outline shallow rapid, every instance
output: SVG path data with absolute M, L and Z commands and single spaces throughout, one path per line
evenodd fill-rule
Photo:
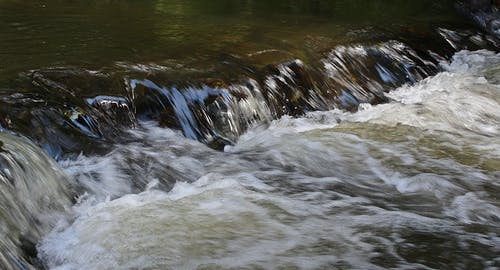
M 346 0 L 324 1 L 296 0 L 209 1 L 181 0 L 106 1 L 98 0 L 55 0 L 33 1 L 0 0 L 0 270 L 154 269 L 500 269 L 500 75 L 499 10 L 488 1 L 436 0 Z
M 242 134 L 234 145 L 226 145 L 223 152 L 214 150 L 199 142 L 185 138 L 180 131 L 160 127 L 154 122 L 142 121 L 137 128 L 127 131 L 130 141 L 114 146 L 112 152 L 102 155 L 81 155 L 75 159 L 64 159 L 59 162 L 83 195 L 67 216 L 38 244 L 39 260 L 51 269 L 389 269 L 497 269 L 500 265 L 500 114 L 500 55 L 484 50 L 457 52 L 450 62 L 440 62 L 442 72 L 411 85 L 406 84 L 385 95 L 390 101 L 379 105 L 360 104 L 358 112 L 348 112 L 336 109 L 322 112 L 310 112 L 300 117 L 284 116 L 267 124 L 255 124 Z

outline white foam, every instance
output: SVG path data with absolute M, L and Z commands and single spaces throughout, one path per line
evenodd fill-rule
M 375 269 L 380 268 L 370 263 L 368 254 L 372 253 L 374 246 L 357 235 L 355 227 L 368 225 L 375 221 L 382 227 L 388 222 L 394 224 L 411 223 L 415 226 L 430 226 L 439 221 L 408 213 L 389 212 L 371 207 L 370 214 L 358 216 L 343 215 L 329 216 L 328 211 L 333 208 L 346 206 L 348 203 L 332 205 L 317 205 L 306 200 L 289 198 L 264 192 L 258 189 L 263 184 L 257 179 L 248 179 L 242 184 L 232 178 L 211 174 L 203 177 L 193 184 L 179 183 L 169 192 L 149 191 L 134 195 L 127 195 L 115 200 L 95 205 L 85 214 L 81 214 L 71 226 L 63 230 L 54 232 L 45 239 L 40 249 L 45 258 L 49 258 L 49 266 L 55 269 L 127 269 L 136 267 L 160 269 L 164 268 L 193 269 L 203 265 L 215 265 L 219 268 L 241 267 L 249 265 L 258 265 L 265 268 L 271 268 L 277 265 L 297 266 L 303 269 L 314 269 L 340 260 L 353 265 Z M 351 203 L 367 203 L 350 199 Z
M 336 111 L 310 113 L 300 118 L 284 117 L 271 123 L 268 127 L 255 127 L 241 136 L 235 146 L 227 147 L 224 153 L 211 150 L 199 143 L 182 138 L 179 134 L 145 123 L 133 133 L 137 140 L 122 146 L 104 157 L 81 157 L 75 162 L 65 163 L 67 171 L 87 185 L 88 194 L 75 209 L 75 222 L 62 223 L 40 245 L 41 258 L 53 269 L 112 269 L 153 268 L 193 269 L 210 266 L 219 269 L 246 267 L 274 268 L 278 265 L 291 268 L 314 269 L 345 265 L 361 269 L 381 269 L 385 267 L 375 263 L 374 258 L 392 258 L 398 268 L 419 268 L 424 267 L 399 252 L 399 248 L 417 244 L 409 232 L 445 236 L 465 250 L 471 240 L 486 247 L 475 257 L 490 264 L 494 246 L 498 239 L 487 234 L 472 233 L 464 227 L 470 223 L 493 227 L 499 220 L 498 198 L 489 190 L 498 190 L 498 170 L 483 164 L 496 164 L 500 155 L 499 128 L 500 114 L 498 79 L 500 75 L 495 69 L 500 57 L 492 52 L 459 52 L 451 63 L 442 65 L 447 70 L 412 86 L 406 85 L 388 94 L 391 103 L 373 106 L 364 103 L 356 113 Z M 136 183 L 144 183 L 139 190 Z
M 446 212 L 449 215 L 466 224 L 486 224 L 494 226 L 497 226 L 500 219 L 500 207 L 489 202 L 488 194 L 484 192 L 469 192 L 456 197 Z

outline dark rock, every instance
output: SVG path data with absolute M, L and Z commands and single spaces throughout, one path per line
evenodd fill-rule
M 489 0 L 468 0 L 464 2 L 470 7 L 471 11 L 491 11 L 493 1 Z
M 231 141 L 225 138 L 218 136 L 214 136 L 209 140 L 207 141 L 207 145 L 211 148 L 216 150 L 223 151 L 226 145 L 235 145 Z
M 500 5 L 500 1 L 480 0 L 466 0 L 458 2 L 456 6 L 460 13 L 467 17 L 483 30 L 496 37 L 497 39 L 500 38 L 500 13 L 497 9 Z

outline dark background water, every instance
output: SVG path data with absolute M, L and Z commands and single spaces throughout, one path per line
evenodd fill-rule
M 207 1 L 199 0 L 189 1 L 183 0 L 167 1 L 163 0 L 129 1 L 78 0 L 70 1 L 53 0 L 43 1 L 28 1 L 0 0 L 0 79 L 10 78 L 26 70 L 70 65 L 79 67 L 98 68 L 123 61 L 135 63 L 153 62 L 161 65 L 174 66 L 181 64 L 193 67 L 204 67 L 219 60 L 224 53 L 246 58 L 251 62 L 266 64 L 277 61 L 296 58 L 307 59 L 311 53 L 326 51 L 335 45 L 369 40 L 374 41 L 403 35 L 424 36 L 434 32 L 437 26 L 460 28 L 467 24 L 453 9 L 453 1 L 414 0 L 337 0 L 333 1 L 285 0 L 268 1 L 264 0 L 243 1 L 221 0 Z M 262 50 L 274 50 L 266 53 Z
M 407 60 L 390 57 L 378 48 L 370 48 L 372 56 L 361 61 L 362 72 L 355 55 L 345 55 L 343 60 L 354 64 L 345 75 L 343 87 L 324 78 L 324 61 L 335 47 L 356 44 L 369 46 L 394 40 L 404 43 L 421 56 L 430 61 L 428 50 L 450 57 L 454 51 L 437 32 L 439 28 L 460 30 L 473 29 L 473 25 L 459 15 L 453 7 L 454 1 L 364 0 L 309 1 L 305 0 L 263 0 L 241 1 L 222 0 L 208 1 L 167 0 L 123 1 L 81 0 L 67 1 L 57 0 L 35 1 L 0 0 L 0 127 L 26 135 L 54 156 L 89 148 L 94 149 L 94 143 L 82 142 L 88 138 L 101 141 L 105 138 L 113 142 L 120 137 L 118 128 L 133 125 L 136 117 L 156 120 L 170 128 L 186 130 L 186 124 L 174 114 L 175 108 L 183 107 L 182 113 L 194 114 L 200 126 L 209 124 L 206 133 L 213 133 L 212 122 L 224 118 L 215 110 L 200 109 L 196 102 L 188 101 L 183 106 L 159 96 L 151 89 L 132 90 L 131 81 L 149 79 L 161 87 L 185 89 L 191 87 L 202 93 L 207 85 L 213 88 L 226 88 L 230 85 L 246 84 L 249 79 L 257 81 L 273 113 L 271 119 L 286 114 L 297 115 L 309 110 L 329 110 L 339 105 L 353 109 L 359 102 L 381 102 L 376 96 L 399 84 L 412 81 L 410 71 L 427 75 L 437 70 L 429 71 L 427 63 L 400 63 Z M 299 58 L 306 66 L 293 68 L 296 75 L 290 85 L 278 85 L 278 89 L 267 89 L 266 80 L 271 76 L 284 76 L 277 66 Z M 380 93 L 373 95 L 373 89 L 367 89 L 373 78 L 383 83 L 374 69 L 379 61 L 399 78 L 398 83 L 377 87 Z M 125 112 L 121 106 L 116 113 L 87 103 L 96 96 L 114 96 L 128 108 Z M 341 96 L 346 87 L 362 92 L 357 98 Z M 203 105 L 209 105 L 218 99 L 217 95 L 210 95 Z M 203 134 L 195 137 L 204 141 L 212 135 Z M 166 109 L 157 103 L 159 99 L 169 103 Z M 231 131 L 235 137 L 244 130 L 245 122 L 238 132 Z M 221 101 L 218 106 L 227 107 L 231 105 Z M 218 130 L 228 128 L 226 123 Z

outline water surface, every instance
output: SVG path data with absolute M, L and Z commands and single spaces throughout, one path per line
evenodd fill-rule
M 497 39 L 480 31 L 453 10 L 453 1 L 366 0 L 312 1 L 293 0 L 137 1 L 28 1 L 0 0 L 0 268 L 5 269 L 454 269 L 500 269 L 500 181 L 500 58 Z
M 460 26 L 466 24 L 451 7 L 451 1 L 340 1 L 230 1 L 226 0 L 206 1 L 188 1 L 184 0 L 166 1 L 24 1 L 2 0 L 0 4 L 0 78 L 22 71 L 41 68 L 72 65 L 98 69 L 121 61 L 135 63 L 153 63 L 161 65 L 189 64 L 189 67 L 206 67 L 215 64 L 223 55 L 232 54 L 242 57 L 268 50 L 272 52 L 255 55 L 252 60 L 265 64 L 285 59 L 304 58 L 309 54 L 330 49 L 336 44 L 360 41 L 375 41 L 402 33 L 426 35 L 435 30 L 436 26 Z

